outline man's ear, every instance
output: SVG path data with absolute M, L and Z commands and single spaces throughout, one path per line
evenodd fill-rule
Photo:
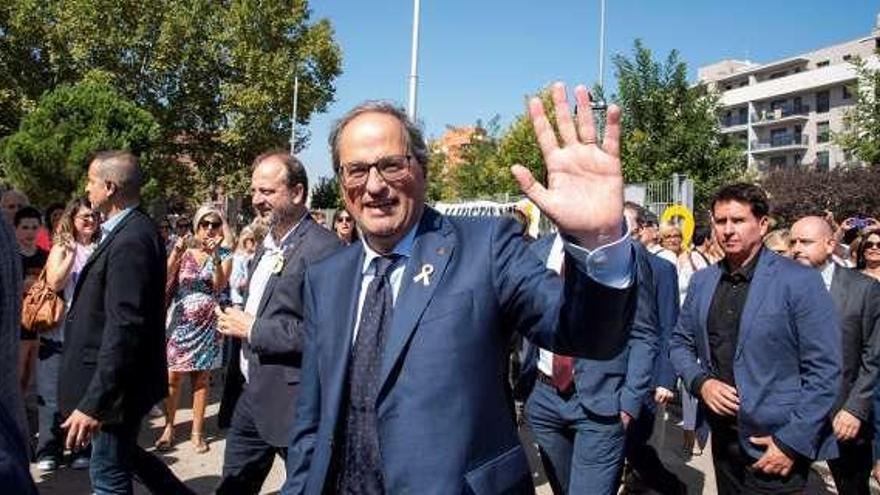
M 298 183 L 293 188 L 293 197 L 294 203 L 299 204 L 305 204 L 305 189 L 303 183 Z

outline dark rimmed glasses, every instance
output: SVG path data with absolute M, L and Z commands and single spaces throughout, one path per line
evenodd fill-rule
M 411 172 L 411 155 L 390 155 L 382 158 L 372 163 L 360 162 L 351 163 L 341 166 L 341 170 L 342 186 L 349 188 L 361 187 L 367 182 L 371 169 L 375 167 L 377 171 L 383 180 L 388 183 L 398 182 L 409 177 Z
M 864 249 L 876 249 L 880 248 L 880 241 L 876 242 L 870 241 L 866 241 L 862 244 L 864 245 Z

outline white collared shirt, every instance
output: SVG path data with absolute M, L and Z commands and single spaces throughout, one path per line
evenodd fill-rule
M 546 267 L 560 274 L 564 257 L 563 242 L 560 235 L 558 233 L 555 238 L 546 262 Z M 552 377 L 553 371 L 553 353 L 543 348 L 539 348 L 539 353 L 538 368 L 540 372 Z
M 136 203 L 122 210 L 115 215 L 107 219 L 100 225 L 101 235 L 99 244 L 105 240 L 109 235 L 128 214 L 138 206 Z
M 279 259 L 283 260 L 283 252 L 292 242 L 293 234 L 302 222 L 305 213 L 296 224 L 276 243 L 271 231 L 265 236 L 262 244 L 264 251 L 251 277 L 248 287 L 248 295 L 244 309 L 245 313 L 256 316 L 267 284 Z M 240 370 L 246 381 L 248 381 L 248 362 L 243 349 L 240 353 Z M 247 338 L 250 339 L 250 331 Z

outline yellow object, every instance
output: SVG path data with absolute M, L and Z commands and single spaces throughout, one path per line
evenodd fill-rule
M 664 211 L 661 217 L 661 221 L 665 223 L 670 222 L 673 218 L 680 217 L 684 220 L 681 226 L 682 234 L 682 247 L 687 250 L 691 244 L 693 234 L 695 227 L 695 221 L 692 212 L 685 206 L 677 204 L 674 204 L 667 207 Z

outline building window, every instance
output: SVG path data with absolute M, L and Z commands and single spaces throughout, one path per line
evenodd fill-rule
M 796 153 L 793 160 L 792 165 L 796 166 L 800 165 L 803 157 L 804 156 L 800 153 Z
M 787 157 L 783 155 L 781 156 L 774 156 L 770 158 L 769 167 L 771 171 L 781 169 L 786 167 L 787 163 Z
M 772 73 L 769 77 L 768 79 L 775 79 L 783 77 L 787 75 L 788 73 L 785 71 L 779 71 L 781 72 Z
M 830 108 L 830 96 L 829 91 L 825 90 L 826 91 L 820 91 L 816 93 L 816 112 L 821 113 L 828 112 Z
M 821 151 L 817 153 L 817 157 L 816 164 L 817 170 L 824 171 L 829 171 L 829 151 Z
M 842 85 L 842 98 L 843 100 L 847 100 L 851 98 L 852 94 L 848 86 L 844 85 L 843 87 Z
M 826 143 L 830 141 L 830 130 L 828 121 L 817 122 L 817 143 Z
M 826 67 L 830 65 L 830 60 L 823 60 L 825 61 L 818 62 L 816 65 L 817 69 L 818 68 Z

